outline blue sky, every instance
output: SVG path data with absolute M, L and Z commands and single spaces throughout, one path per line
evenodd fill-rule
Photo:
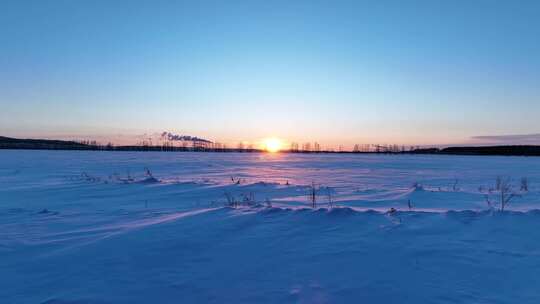
M 172 1 L 1 1 L 0 8 L 0 133 L 10 136 L 128 138 L 133 135 L 166 131 L 203 137 L 224 142 L 255 141 L 272 136 L 289 141 L 317 141 L 329 145 L 361 143 L 448 144 L 475 141 L 471 137 L 540 133 L 540 1 Z

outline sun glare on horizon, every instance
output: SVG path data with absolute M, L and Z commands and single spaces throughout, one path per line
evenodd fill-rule
M 264 141 L 264 146 L 266 151 L 269 152 L 274 153 L 279 152 L 282 148 L 283 145 L 281 140 L 277 138 L 269 138 L 265 140 Z

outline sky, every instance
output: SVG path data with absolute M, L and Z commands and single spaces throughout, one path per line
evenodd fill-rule
M 540 144 L 540 12 L 539 1 L 187 1 L 18 1 L 2 0 L 0 6 L 0 135 L 20 137 L 71 138 L 96 138 L 103 141 L 125 141 L 166 131 L 224 142 L 255 142 L 275 136 L 287 142 L 318 142 L 330 146 L 372 143 L 429 145 L 520 141 L 521 137 Z

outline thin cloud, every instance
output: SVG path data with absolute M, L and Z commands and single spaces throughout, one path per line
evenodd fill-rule
M 471 138 L 473 142 L 480 144 L 486 144 L 509 145 L 540 145 L 540 134 L 518 134 L 516 135 L 497 135 L 479 136 L 475 136 Z

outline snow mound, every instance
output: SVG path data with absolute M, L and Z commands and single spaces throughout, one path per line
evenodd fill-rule
M 100 303 L 92 300 L 68 300 L 100 297 L 110 303 L 146 303 L 153 300 L 162 303 L 212 303 L 217 302 L 240 303 L 293 303 L 324 298 L 324 302 L 334 303 L 362 301 L 372 303 L 406 298 L 417 303 L 442 297 L 454 303 L 484 302 L 496 299 L 503 303 L 535 303 L 538 299 L 534 265 L 538 262 L 540 250 L 540 235 L 527 233 L 527 238 L 520 237 L 538 224 L 540 215 L 538 211 L 501 213 L 497 212 L 451 211 L 443 213 L 415 212 L 397 212 L 391 215 L 373 211 L 360 211 L 349 208 L 318 209 L 266 208 L 239 208 L 219 208 L 187 213 L 142 213 L 110 218 L 112 223 L 100 226 L 88 224 L 92 229 L 79 229 L 77 238 L 50 234 L 57 242 L 38 243 L 14 242 L 2 245 L 14 249 L 4 251 L 0 266 L 9 280 L 1 280 L 5 287 L 0 294 L 8 302 L 18 300 L 37 303 Z M 47 229 L 69 231 L 73 225 L 79 226 L 86 214 L 52 220 Z M 504 281 L 517 283 L 520 289 L 494 289 L 490 287 Z M 28 236 L 12 234 L 10 238 L 20 239 Z M 85 234 L 93 236 L 93 241 L 80 237 Z M 45 272 L 50 280 L 38 280 Z M 24 267 L 17 263 L 21 258 L 25 260 Z M 30 221 L 20 225 L 32 226 Z M 5 229 L 1 239 L 5 239 Z

